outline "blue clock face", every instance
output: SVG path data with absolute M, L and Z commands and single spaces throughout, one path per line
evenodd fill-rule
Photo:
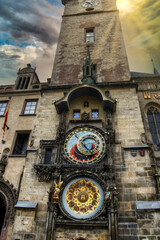
M 98 131 L 92 128 L 88 127 L 83 127 L 85 128 L 76 128 L 78 129 L 72 131 L 67 137 L 64 144 L 64 149 L 65 157 L 72 162 L 78 164 L 91 164 L 96 162 L 102 159 L 106 149 L 106 145 L 105 140 L 102 134 Z

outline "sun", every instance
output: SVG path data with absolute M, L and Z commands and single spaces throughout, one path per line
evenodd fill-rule
M 121 14 L 125 14 L 135 11 L 136 8 L 140 5 L 141 5 L 142 2 L 144 2 L 144 0 L 117 0 L 117 8 L 119 9 Z
M 120 13 L 124 14 L 132 11 L 132 4 L 130 0 L 117 0 L 117 7 L 120 11 Z

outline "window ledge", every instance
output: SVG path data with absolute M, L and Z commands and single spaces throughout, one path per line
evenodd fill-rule
M 26 157 L 26 153 L 25 155 L 23 154 L 19 155 L 10 155 L 7 157 L 18 158 L 25 158 Z
M 18 116 L 36 116 L 36 114 L 21 114 Z
M 78 120 L 73 119 L 75 120 L 70 120 L 71 123 L 75 123 L 78 122 L 76 123 L 81 122 L 85 123 L 88 122 L 102 122 L 102 120 L 100 119 L 90 119 L 85 121 L 81 119 L 76 119 Z

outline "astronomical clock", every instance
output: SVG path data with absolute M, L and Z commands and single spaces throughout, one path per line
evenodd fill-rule
M 64 152 L 66 159 L 67 159 L 71 162 L 77 164 L 92 164 L 97 162 L 101 160 L 103 157 L 106 151 L 106 145 L 104 136 L 97 130 L 93 128 L 89 127 L 80 127 L 82 128 L 77 128 L 70 132 L 66 138 L 65 140 L 64 147 Z
M 73 177 L 71 177 L 71 174 L 60 195 L 61 208 L 62 212 L 70 218 L 76 220 L 83 220 L 92 219 L 96 216 L 102 211 L 104 204 L 104 192 L 99 180 L 97 176 L 95 175 L 93 169 L 91 172 L 92 166 L 95 171 L 95 167 L 100 163 L 106 154 L 107 146 L 104 133 L 99 129 L 94 127 L 86 126 L 82 126 L 71 129 L 66 135 L 64 142 L 64 157 L 68 165 L 72 166 L 74 170 L 73 173 Z

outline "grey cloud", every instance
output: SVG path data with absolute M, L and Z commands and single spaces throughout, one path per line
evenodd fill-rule
M 16 42 L 21 41 L 27 41 L 32 42 L 33 38 L 38 41 L 40 41 L 46 44 L 51 45 L 57 42 L 58 35 L 56 25 L 60 26 L 60 20 L 57 20 L 57 18 L 53 17 L 54 14 L 57 15 L 57 13 L 53 11 L 53 7 L 51 7 L 52 15 L 47 14 L 48 9 L 50 4 L 41 4 L 45 1 L 30 0 L 26 1 L 25 0 L 15 1 L 13 5 L 13 0 L 0 0 L 0 16 L 2 21 L 1 28 L 2 31 L 8 32 L 11 36 Z
M 21 57 L 18 55 L 10 55 L 11 60 L 12 59 L 17 59 Z
M 10 60 L 11 58 L 11 60 L 20 58 L 20 56 L 15 54 L 16 55 L 8 55 L 5 53 L 1 51 L 0 52 L 0 59 L 3 60 L 1 59 L 6 60 Z

